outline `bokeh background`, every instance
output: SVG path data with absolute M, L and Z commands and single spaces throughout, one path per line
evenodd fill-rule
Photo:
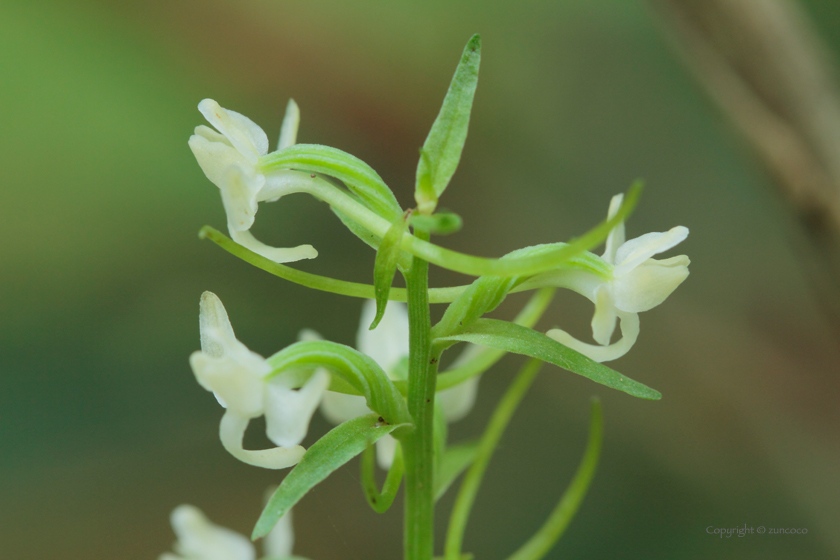
M 607 432 L 601 468 L 580 513 L 549 558 L 730 559 L 827 559 L 840 557 L 840 401 L 838 340 L 800 262 L 804 239 L 769 177 L 673 54 L 645 3 L 604 0 L 550 2 L 267 2 L 125 0 L 120 2 L 3 2 L 0 6 L 0 170 L 0 557 L 10 559 L 155 558 L 174 542 L 167 515 L 178 503 L 195 503 L 218 523 L 248 534 L 259 512 L 261 496 L 281 475 L 240 465 L 223 451 L 216 436 L 222 408 L 193 379 L 186 359 L 198 346 L 198 298 L 209 288 L 224 300 L 240 339 L 265 356 L 294 341 L 303 326 L 341 343 L 354 343 L 361 301 L 304 290 L 251 267 L 196 236 L 201 225 L 225 226 L 217 189 L 205 179 L 185 143 L 194 126 L 203 123 L 195 105 L 207 96 L 254 119 L 274 138 L 288 97 L 295 97 L 302 110 L 300 141 L 334 146 L 360 157 L 377 169 L 406 208 L 411 202 L 417 151 L 434 119 L 463 46 L 474 31 L 483 35 L 483 62 L 467 148 L 443 203 L 466 219 L 463 231 L 440 242 L 458 250 L 494 257 L 524 245 L 569 239 L 603 218 L 611 196 L 642 176 L 649 186 L 627 229 L 630 237 L 685 224 L 692 234 L 678 249 L 692 258 L 691 276 L 663 306 L 642 315 L 642 335 L 633 353 L 611 365 L 664 393 L 661 403 L 644 402 L 546 366 L 515 418 L 489 471 L 464 544 L 480 558 L 505 558 L 540 525 L 574 472 L 586 439 L 589 397 L 603 399 Z M 297 553 L 319 560 L 397 558 L 400 553 L 401 508 L 379 517 L 364 505 L 355 461 L 329 478 L 296 508 Z M 256 234 L 283 247 L 311 242 L 321 254 L 299 268 L 357 281 L 370 279 L 374 253 L 346 232 L 324 205 L 299 195 L 259 209 Z M 522 359 L 510 356 L 482 379 L 479 405 L 470 418 L 452 427 L 452 439 L 475 437 Z M 559 295 L 540 327 L 562 326 L 586 337 L 592 305 L 571 294 Z M 840 4 L 813 0 L 805 4 L 829 45 L 840 50 Z M 808 534 L 716 538 L 706 527 L 807 527 Z M 466 278 L 434 270 L 434 285 L 461 283 Z M 513 297 L 497 314 L 509 318 L 523 299 Z M 451 496 L 437 508 L 442 536 Z M 308 442 L 329 428 L 317 415 Z M 264 443 L 257 425 L 250 445 Z

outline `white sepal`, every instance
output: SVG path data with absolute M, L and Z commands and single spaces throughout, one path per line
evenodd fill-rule
M 159 558 L 162 560 L 255 560 L 256 554 L 253 544 L 244 536 L 229 529 L 213 524 L 198 508 L 188 505 L 181 505 L 174 509 L 171 515 L 171 524 L 178 538 L 173 548 L 177 554 L 166 553 Z

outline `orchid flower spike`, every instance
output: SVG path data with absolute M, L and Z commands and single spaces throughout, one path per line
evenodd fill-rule
M 678 226 L 666 232 L 649 233 L 625 242 L 625 227 L 622 221 L 612 229 L 608 236 L 603 260 L 613 267 L 611 277 L 605 279 L 592 275 L 574 278 L 567 286 L 595 302 L 595 312 L 591 323 L 594 339 L 601 346 L 583 343 L 561 329 L 550 330 L 546 335 L 598 362 L 614 360 L 624 355 L 636 342 L 639 332 L 639 322 L 638 313 L 651 309 L 662 303 L 688 276 L 690 260 L 685 254 L 662 260 L 652 259 L 654 255 L 667 251 L 686 239 L 689 232 L 686 227 Z M 612 197 L 607 218 L 612 218 L 618 211 L 623 200 L 623 194 Z M 619 341 L 609 344 L 618 320 L 620 320 L 622 337 Z
M 164 553 L 158 560 L 255 560 L 256 554 L 255 547 L 247 537 L 229 529 L 213 524 L 196 506 L 182 505 L 174 509 L 171 515 L 171 523 L 178 539 L 173 548 L 176 553 Z M 271 558 L 284 558 L 291 557 L 294 538 L 292 526 L 291 509 L 282 517 L 269 534 L 265 537 L 263 545 L 265 556 Z
M 392 301 L 388 302 L 385 313 L 376 329 L 372 331 L 368 329 L 376 314 L 376 305 L 374 300 L 367 300 L 364 304 L 359 328 L 357 332 L 357 350 L 373 358 L 392 380 L 407 379 L 406 362 L 409 353 L 409 319 L 405 304 Z M 448 422 L 455 422 L 468 414 L 475 401 L 478 384 L 478 377 L 473 377 L 461 384 L 439 392 L 438 401 Z M 321 403 L 321 411 L 328 421 L 338 424 L 371 412 L 367 406 L 364 397 L 327 391 Z M 377 461 L 381 468 L 390 469 L 398 441 L 389 435 L 376 441 Z M 469 347 L 459 359 L 469 352 Z
M 191 354 L 190 364 L 200 385 L 215 395 L 219 403 L 227 409 L 220 424 L 220 438 L 225 449 L 239 460 L 252 465 L 273 469 L 287 468 L 297 464 L 306 452 L 300 444 L 305 436 L 313 413 L 330 382 L 330 375 L 324 370 L 315 372 L 299 390 L 294 390 L 280 377 L 266 377 L 274 370 L 263 357 L 251 351 L 236 338 L 222 302 L 212 292 L 203 292 L 200 303 L 200 318 L 201 350 Z M 267 436 L 279 447 L 265 450 L 244 450 L 242 441 L 250 419 L 265 415 Z
M 260 157 L 268 154 L 268 140 L 264 131 L 250 119 L 236 112 L 224 109 L 215 100 L 205 99 L 198 104 L 199 110 L 216 130 L 203 125 L 196 127 L 195 133 L 189 140 L 189 144 L 200 166 L 209 180 L 219 187 L 227 217 L 229 232 L 233 240 L 249 249 L 278 263 L 286 263 L 315 258 L 318 252 L 310 245 L 303 245 L 293 248 L 277 248 L 266 245 L 254 238 L 249 230 L 253 224 L 259 201 L 275 201 L 285 194 L 299 191 L 299 175 L 296 171 L 285 170 L 263 173 L 259 167 Z M 295 144 L 299 120 L 299 110 L 294 101 L 289 100 L 277 149 L 282 149 Z

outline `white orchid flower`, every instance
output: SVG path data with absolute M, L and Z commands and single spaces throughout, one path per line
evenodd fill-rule
M 259 202 L 276 200 L 286 194 L 299 191 L 299 175 L 294 171 L 285 170 L 263 173 L 259 167 L 259 159 L 268 153 L 268 140 L 264 131 L 250 119 L 236 112 L 224 109 L 215 100 L 205 99 L 198 104 L 199 110 L 216 130 L 203 125 L 196 127 L 195 133 L 189 140 L 189 144 L 200 166 L 209 180 L 219 187 L 227 217 L 229 232 L 233 240 L 251 250 L 279 263 L 286 263 L 315 258 L 318 252 L 309 244 L 291 248 L 279 248 L 271 247 L 255 239 L 249 230 L 253 225 Z M 294 101 L 289 100 L 277 149 L 281 149 L 295 144 L 299 120 L 299 110 Z
M 212 292 L 203 292 L 200 304 L 200 316 L 201 350 L 191 354 L 190 363 L 197 380 L 206 389 L 213 392 L 220 404 L 227 409 L 220 424 L 220 438 L 225 449 L 238 459 L 252 465 L 274 469 L 286 468 L 298 464 L 306 450 L 299 445 L 305 436 L 313 413 L 330 382 L 330 375 L 324 370 L 315 372 L 298 391 L 287 386 L 281 377 L 266 379 L 273 369 L 263 357 L 251 351 L 236 338 L 222 302 Z M 265 415 L 267 436 L 279 447 L 265 450 L 244 450 L 242 440 L 251 418 Z
M 196 507 L 189 505 L 181 505 L 174 509 L 171 515 L 171 523 L 178 540 L 173 547 L 176 553 L 164 553 L 158 560 L 256 560 L 256 549 L 247 537 L 229 529 L 214 524 Z M 263 548 L 266 557 L 275 558 L 291 557 L 294 538 L 292 524 L 292 514 L 291 509 L 282 517 L 263 541 Z
M 377 328 L 371 331 L 369 327 L 376 314 L 376 305 L 374 300 L 367 300 L 364 304 L 359 328 L 357 332 L 357 349 L 375 360 L 392 380 L 405 379 L 404 360 L 409 356 L 409 320 L 406 305 L 399 302 L 388 302 L 385 312 Z M 437 393 L 441 407 L 448 422 L 454 422 L 466 416 L 474 404 L 478 385 L 478 377 L 473 377 L 463 383 Z M 338 424 L 371 412 L 367 406 L 364 397 L 327 391 L 321 403 L 321 411 L 330 422 Z M 398 441 L 389 434 L 376 441 L 377 461 L 381 468 L 390 469 Z M 470 351 L 469 347 L 458 359 L 464 358 Z
M 666 232 L 649 233 L 625 242 L 625 227 L 622 221 L 609 234 L 603 259 L 613 269 L 608 279 L 581 271 L 567 271 L 553 276 L 554 284 L 572 289 L 591 300 L 595 305 L 595 312 L 591 323 L 594 339 L 599 345 L 586 344 L 560 329 L 549 330 L 547 335 L 567 346 L 599 362 L 614 360 L 624 355 L 636 342 L 639 332 L 639 322 L 638 313 L 651 309 L 662 303 L 688 276 L 690 260 L 685 254 L 662 260 L 652 259 L 654 255 L 667 251 L 687 238 L 689 230 L 681 225 Z M 611 218 L 619 211 L 624 195 L 618 194 L 611 200 L 608 217 Z M 622 338 L 615 343 L 609 344 L 618 319 L 621 323 Z M 551 272 L 542 279 L 535 279 L 534 285 L 552 285 Z

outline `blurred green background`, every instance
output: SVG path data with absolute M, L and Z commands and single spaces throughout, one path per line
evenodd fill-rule
M 642 335 L 634 351 L 613 366 L 663 392 L 657 404 L 631 398 L 546 366 L 504 439 L 480 495 L 464 546 L 479 558 L 505 558 L 539 526 L 574 472 L 586 440 L 588 399 L 598 394 L 604 402 L 607 432 L 601 468 L 578 517 L 549 558 L 730 559 L 824 559 L 840 557 L 840 399 L 838 345 L 800 267 L 801 236 L 761 167 L 679 64 L 643 3 L 612 0 L 545 2 L 257 2 L 128 0 L 121 2 L 3 2 L 0 6 L 0 102 L 2 108 L 0 262 L 0 557 L 12 559 L 155 558 L 174 542 L 167 515 L 178 503 L 194 503 L 220 524 L 248 533 L 258 515 L 262 492 L 281 475 L 241 465 L 223 451 L 216 435 L 222 408 L 194 380 L 186 359 L 198 346 L 198 298 L 209 288 L 224 300 L 240 340 L 265 356 L 294 341 L 300 328 L 312 327 L 331 340 L 353 344 L 361 302 L 307 290 L 266 275 L 196 237 L 201 225 L 225 226 L 218 191 L 202 174 L 186 144 L 193 127 L 204 122 L 195 106 L 205 96 L 252 118 L 274 139 L 287 99 L 294 96 L 302 110 L 301 142 L 329 144 L 356 155 L 376 168 L 406 208 L 411 205 L 416 156 L 441 102 L 461 49 L 474 31 L 484 36 L 481 77 L 463 161 L 442 203 L 465 217 L 465 230 L 440 242 L 462 251 L 494 257 L 524 245 L 569 239 L 603 218 L 611 196 L 642 176 L 649 187 L 628 226 L 629 237 L 685 224 L 692 234 L 678 250 L 691 256 L 691 277 L 663 306 L 642 315 Z M 400 509 L 379 517 L 364 505 L 355 462 L 330 477 L 296 508 L 297 553 L 319 560 L 397 558 L 400 553 Z M 299 268 L 357 281 L 370 279 L 374 253 L 346 232 L 325 206 L 301 195 L 259 209 L 256 235 L 284 247 L 311 242 L 321 254 Z M 453 440 L 476 436 L 522 358 L 509 357 L 482 379 L 478 408 L 452 430 Z M 561 294 L 539 327 L 560 325 L 585 338 L 592 306 L 575 295 Z M 754 526 L 808 528 L 808 535 L 757 535 L 722 540 L 706 533 L 706 527 Z M 834 50 L 840 49 L 840 4 L 811 1 L 808 6 Z M 465 278 L 433 269 L 432 284 L 462 283 Z M 316 414 L 308 443 L 329 426 Z M 513 298 L 497 315 L 509 318 L 523 299 Z M 451 495 L 437 509 L 442 533 Z M 264 443 L 256 428 L 251 446 Z

